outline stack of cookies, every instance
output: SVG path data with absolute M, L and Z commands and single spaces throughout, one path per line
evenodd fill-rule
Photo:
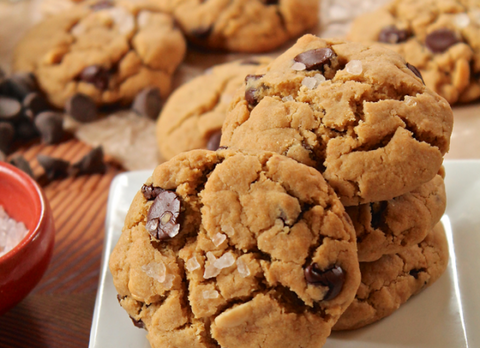
M 411 296 L 436 280 L 446 268 L 448 252 L 444 231 L 438 223 L 446 205 L 442 166 L 443 156 L 448 149 L 453 123 L 452 111 L 445 100 L 425 86 L 418 70 L 393 51 L 381 47 L 321 39 L 308 34 L 270 64 L 257 66 L 233 97 L 223 126 L 220 149 L 183 152 L 158 166 L 134 198 L 126 218 L 122 235 L 110 258 L 110 265 L 120 304 L 129 314 L 135 325 L 146 329 L 152 347 L 300 347 L 322 347 L 331 331 L 358 328 L 389 315 Z M 192 118 L 192 130 L 200 129 L 202 112 L 198 102 L 191 102 L 191 112 L 179 112 L 183 119 L 169 129 L 174 130 Z M 226 82 L 220 82 L 211 97 L 201 103 L 214 111 Z M 222 81 L 218 75 L 212 81 Z

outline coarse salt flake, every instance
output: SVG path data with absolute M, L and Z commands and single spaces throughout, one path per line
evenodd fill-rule
M 306 65 L 303 63 L 299 62 L 295 62 L 292 66 L 291 68 L 296 71 L 302 71 L 306 69 Z
M 407 96 L 405 98 L 405 104 L 408 106 L 416 106 L 417 104 L 417 103 L 413 97 Z
M 28 231 L 23 222 L 18 222 L 10 217 L 6 212 L 2 206 L 0 206 L 0 257 L 7 253 L 17 245 L 24 238 Z
M 162 285 L 168 290 L 172 288 L 174 279 L 175 279 L 175 276 L 171 274 L 167 274 L 165 277 L 165 279 L 163 283 L 162 281 Z
M 455 23 L 455 25 L 459 28 L 463 28 L 467 27 L 470 23 L 470 19 L 467 13 L 460 13 L 456 15 L 454 19 Z
M 353 75 L 359 75 L 362 73 L 363 69 L 362 62 L 358 60 L 353 60 L 349 62 L 348 62 L 346 66 L 346 68 L 347 72 Z
M 215 246 L 217 247 L 221 245 L 226 239 L 226 235 L 221 233 L 216 233 L 211 239 Z
M 309 89 L 314 89 L 317 85 L 317 80 L 313 77 L 306 77 L 302 80 L 301 84 Z
M 193 258 L 188 259 L 186 263 L 186 269 L 190 272 L 191 272 L 201 267 L 196 258 L 197 257 L 191 257 Z
M 204 275 L 204 279 L 208 279 L 216 277 L 221 271 L 221 269 L 217 268 L 214 264 L 217 259 L 213 253 L 211 252 L 207 252 L 207 259 L 209 264 L 205 268 Z
M 318 85 L 319 84 L 326 81 L 325 75 L 324 77 L 322 74 L 315 74 L 314 77 L 316 80 Z
M 166 279 L 166 269 L 165 264 L 161 261 L 159 262 L 151 262 L 141 267 L 142 271 L 148 276 L 156 280 L 160 283 L 164 283 Z
M 214 290 L 205 290 L 202 292 L 204 300 L 205 299 L 215 299 L 219 297 L 219 295 L 218 291 Z
M 290 95 L 283 97 L 282 100 L 284 102 L 290 101 L 294 101 L 294 98 Z
M 227 253 L 226 253 L 216 260 L 215 261 L 213 264 L 216 268 L 220 269 L 227 268 L 231 266 L 235 263 L 235 259 L 233 255 L 229 252 Z
M 145 28 L 148 24 L 150 20 L 151 16 L 151 12 L 143 10 L 144 11 L 139 12 L 137 19 L 138 27 L 141 28 Z
M 236 262 L 237 266 L 237 269 L 241 277 L 245 278 L 249 276 L 250 275 L 250 271 L 247 265 L 243 259 L 239 258 L 238 258 Z

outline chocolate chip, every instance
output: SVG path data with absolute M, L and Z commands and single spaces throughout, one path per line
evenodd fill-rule
M 18 138 L 24 140 L 29 140 L 35 138 L 39 135 L 38 131 L 34 124 L 32 119 L 24 115 L 20 115 L 15 121 L 16 138 Z
M 329 48 L 322 48 L 316 49 L 311 50 L 301 53 L 295 57 L 294 56 L 294 61 L 302 63 L 306 66 L 306 70 L 321 70 L 325 64 L 328 64 L 334 56 L 334 51 Z
M 265 0 L 265 4 L 268 5 L 277 5 L 279 2 L 279 0 Z
M 425 40 L 425 44 L 428 49 L 434 53 L 444 53 L 447 49 L 460 41 L 457 37 L 454 32 L 448 29 L 439 29 L 434 31 L 427 35 Z
M 34 120 L 35 125 L 39 131 L 42 139 L 45 144 L 54 144 L 59 142 L 63 139 L 64 135 L 63 126 L 63 118 L 62 114 L 49 111 L 40 113 Z
M 20 155 L 18 155 L 10 159 L 9 163 L 18 168 L 27 174 L 31 177 L 34 178 L 33 172 L 30 166 L 28 161 L 22 156 Z
M 329 300 L 333 299 L 338 296 L 342 289 L 345 281 L 345 274 L 341 267 L 337 266 L 337 265 L 331 268 L 324 271 L 321 271 L 315 262 L 307 267 L 304 272 L 306 280 L 309 284 L 327 286 L 329 289 L 323 300 Z
M 158 117 L 161 107 L 161 97 L 159 89 L 155 87 L 151 87 L 144 89 L 136 96 L 132 106 L 132 109 L 139 114 L 143 116 L 146 116 L 154 120 Z
M 145 327 L 145 326 L 142 320 L 141 319 L 137 320 L 136 320 L 132 317 L 130 315 L 130 318 L 132 321 L 135 327 L 136 326 L 138 328 L 144 329 Z
M 175 192 L 165 190 L 156 197 L 147 215 L 147 220 L 146 229 L 153 237 L 159 240 L 162 240 L 175 237 L 179 233 L 180 225 L 176 222 L 180 213 L 181 205 L 179 197 L 177 196 Z
M 24 99 L 29 93 L 37 91 L 37 85 L 33 74 L 29 73 L 15 73 L 3 81 L 0 87 L 0 94 L 6 95 L 16 99 L 20 101 Z
M 144 195 L 145 199 L 150 200 L 154 200 L 161 192 L 165 191 L 165 190 L 159 187 L 155 187 L 152 185 L 146 185 L 144 184 L 141 189 L 142 194 Z
M 112 1 L 104 0 L 102 1 L 98 1 L 91 5 L 90 6 L 91 9 L 95 11 L 98 11 L 104 9 L 110 8 L 114 6 L 113 2 Z
M 104 157 L 103 150 L 101 146 L 93 149 L 79 161 L 72 165 L 71 171 L 72 175 L 76 176 L 88 174 L 98 174 L 96 173 L 103 174 L 106 170 L 106 166 L 104 161 Z
M 260 62 L 256 60 L 252 59 L 245 59 L 240 62 L 240 65 L 256 65 L 256 66 L 260 65 Z
M 253 82 L 260 79 L 265 75 L 250 75 L 252 74 L 245 76 L 245 81 L 247 85 L 247 87 L 245 93 L 245 98 L 248 104 L 253 107 L 257 105 L 259 101 L 257 96 L 258 90 L 257 88 L 251 87 L 252 82 Z
M 33 118 L 38 114 L 49 109 L 49 105 L 45 98 L 39 93 L 37 92 L 31 92 L 24 98 L 23 102 L 23 106 L 25 110 L 25 113 L 28 117 Z
M 89 96 L 79 93 L 77 93 L 68 100 L 66 104 L 66 112 L 72 116 L 76 120 L 83 123 L 92 122 L 98 118 L 97 110 L 96 106 L 94 102 Z
M 97 88 L 101 90 L 107 90 L 109 83 L 110 75 L 107 69 L 99 65 L 92 65 L 84 68 L 80 74 L 79 79 L 84 82 L 92 84 Z
M 384 225 L 385 221 L 384 215 L 386 212 L 388 207 L 388 203 L 386 201 L 382 201 L 380 202 L 370 203 L 371 217 L 372 215 L 371 221 L 371 225 L 373 229 L 377 229 L 383 225 Z
M 37 155 L 37 159 L 40 165 L 44 168 L 46 176 L 49 180 L 53 180 L 59 178 L 65 178 L 68 174 L 68 170 L 70 163 L 61 159 L 55 158 L 48 156 L 39 154 L 41 155 Z
M 425 83 L 421 74 L 419 70 L 414 66 L 408 63 L 406 65 L 408 69 L 410 69 L 415 75 L 421 79 L 423 84 L 425 85 Z
M 203 40 L 207 39 L 210 35 L 213 29 L 213 26 L 208 26 L 210 27 L 202 28 L 197 28 L 191 31 L 192 36 L 193 36 L 198 39 Z
M 418 279 L 418 277 L 419 273 L 424 272 L 426 272 L 426 269 L 425 268 L 422 268 L 418 269 L 413 269 L 408 273 L 416 279 Z
M 14 139 L 15 134 L 15 130 L 12 124 L 11 124 L 7 122 L 0 122 L 0 151 L 7 152 L 10 146 Z
M 15 99 L 7 97 L 0 97 L 0 120 L 12 120 L 18 117 L 21 113 L 22 107 L 20 103 Z
M 258 75 L 250 74 L 245 77 L 245 82 L 248 83 L 252 81 L 255 81 L 260 79 L 265 75 Z
M 117 295 L 117 301 L 120 303 L 122 299 L 122 298 L 118 293 Z
M 378 41 L 385 43 L 396 44 L 403 42 L 405 42 L 408 38 L 408 34 L 407 30 L 397 29 L 395 26 L 391 25 L 393 26 L 388 26 L 383 28 L 379 35 Z
M 215 151 L 219 148 L 221 138 L 222 134 L 221 129 L 217 131 L 213 133 L 212 133 L 206 146 L 208 150 Z

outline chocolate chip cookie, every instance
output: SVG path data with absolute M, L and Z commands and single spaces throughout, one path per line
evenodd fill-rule
M 262 71 L 247 77 L 244 91 L 239 91 L 233 101 L 222 130 L 221 145 L 242 149 L 275 151 L 320 170 L 346 206 L 393 199 L 404 194 L 433 179 L 441 166 L 444 154 L 448 150 L 453 123 L 452 110 L 447 102 L 424 85 L 416 69 L 405 61 L 399 54 L 377 45 L 368 46 L 358 43 L 347 43 L 340 40 L 324 40 L 311 35 L 305 35 L 291 48 L 276 59 Z
M 335 322 L 354 298 L 360 279 L 353 226 L 340 201 L 318 171 L 281 155 L 266 152 L 251 154 L 228 150 L 194 150 L 177 156 L 158 166 L 134 198 L 126 218 L 122 234 L 111 256 L 110 265 L 120 304 L 132 318 L 134 325 L 147 328 L 149 340 L 153 348 L 182 347 L 257 347 L 268 348 L 321 347 Z
M 443 227 L 440 222 L 427 236 L 425 240 L 417 245 L 395 254 L 386 255 L 374 262 L 368 263 L 359 263 L 362 275 L 362 281 L 354 301 L 341 317 L 334 327 L 333 330 L 346 330 L 360 328 L 390 315 L 411 297 L 432 284 L 443 274 L 447 267 L 449 255 L 447 241 Z
M 436 175 L 432 180 L 410 192 L 391 200 L 347 207 L 346 210 L 353 222 L 356 232 L 359 261 L 368 262 L 377 260 L 385 254 L 396 253 L 407 247 L 417 244 L 423 240 L 429 232 L 440 220 L 446 208 L 446 197 L 444 181 L 440 175 Z
M 385 7 L 374 12 L 361 16 L 354 21 L 348 38 L 355 41 L 376 41 L 381 43 L 403 55 L 408 62 L 412 64 L 420 71 L 427 86 L 442 96 L 450 103 L 471 101 L 480 98 L 480 8 L 478 3 L 462 0 L 395 0 Z
M 229 1 L 217 0 L 211 1 L 181 0 L 176 2 L 170 1 L 163 1 L 172 12 L 188 39 L 197 45 L 214 49 L 242 52 L 264 52 L 274 49 L 291 38 L 296 37 L 312 27 L 318 22 L 319 0 L 235 0 Z
M 220 144 L 221 130 L 227 112 L 228 106 L 234 95 L 236 90 L 241 87 L 246 76 L 253 73 L 259 68 L 266 66 L 273 59 L 266 57 L 256 57 L 219 65 L 207 70 L 204 74 L 195 78 L 178 88 L 168 99 L 157 122 L 156 131 L 158 146 L 163 158 L 169 159 L 182 152 L 197 149 L 206 148 L 210 150 L 216 150 Z
M 183 59 L 187 46 L 180 30 L 175 27 L 173 17 L 145 6 L 125 5 L 121 2 L 105 1 L 86 1 L 67 11 L 48 18 L 31 29 L 16 47 L 13 62 L 13 70 L 33 72 L 41 89 L 45 92 L 50 102 L 57 107 L 63 108 L 67 100 L 76 93 L 87 95 L 98 105 L 118 103 L 129 104 L 140 91 L 148 86 L 157 87 L 164 98 L 169 94 L 172 74 Z

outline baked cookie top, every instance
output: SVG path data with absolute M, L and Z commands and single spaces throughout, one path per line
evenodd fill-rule
M 255 57 L 218 65 L 206 70 L 204 74 L 195 78 L 176 89 L 167 101 L 157 121 L 156 133 L 159 149 L 163 157 L 168 160 L 178 154 L 189 150 L 206 148 L 210 150 L 216 150 L 219 145 L 221 134 L 221 129 L 230 103 L 237 89 L 241 87 L 247 75 L 252 74 L 259 68 L 266 66 L 272 59 L 268 57 Z
M 480 98 L 480 5 L 479 1 L 455 0 L 394 0 L 385 7 L 357 18 L 352 25 L 348 38 L 354 41 L 376 41 L 384 43 L 387 47 L 400 53 L 410 63 L 419 69 L 427 86 L 445 98 L 450 103 L 471 101 Z
M 264 70 L 248 77 L 244 90 L 239 91 L 233 101 L 222 130 L 221 145 L 241 149 L 274 151 L 318 169 L 333 187 L 345 205 L 354 205 L 391 199 L 411 191 L 434 177 L 440 168 L 444 154 L 448 150 L 453 123 L 452 110 L 447 102 L 424 85 L 415 68 L 410 65 L 397 53 L 377 45 L 369 47 L 359 43 L 348 43 L 338 40 L 324 40 L 311 35 L 305 35 L 291 48 L 276 59 Z
M 242 52 L 264 52 L 274 49 L 289 39 L 299 35 L 316 24 L 318 19 L 320 0 L 219 0 L 205 1 L 193 0 L 163 1 L 171 10 L 183 31 L 189 40 L 198 45 L 210 48 Z
M 31 29 L 19 43 L 14 51 L 13 66 L 14 71 L 25 71 L 34 73 L 39 85 L 53 105 L 62 109 L 67 100 L 76 93 L 81 93 L 89 96 L 99 105 L 116 103 L 129 104 L 144 87 L 158 87 L 162 96 L 166 97 L 170 92 L 171 76 L 184 57 L 186 44 L 181 31 L 175 27 L 173 17 L 158 11 L 145 0 L 135 5 L 127 1 L 86 1 L 61 14 L 49 17 Z
M 347 330 L 360 328 L 379 320 L 391 314 L 410 298 L 435 282 L 443 274 L 447 267 L 449 256 L 447 240 L 443 227 L 439 222 L 420 244 L 407 248 L 396 254 L 386 255 L 374 262 L 360 263 L 362 281 L 354 301 L 341 317 L 334 327 L 334 330 Z
M 390 200 L 348 207 L 346 210 L 353 222 L 356 231 L 359 262 L 369 262 L 377 260 L 385 254 L 397 253 L 406 248 L 421 242 L 432 229 L 440 220 L 446 208 L 446 197 L 444 181 L 440 175 L 436 175 L 435 178 L 410 192 Z
M 127 215 L 122 235 L 110 258 L 110 267 L 121 304 L 137 325 L 146 327 L 151 347 L 290 347 L 321 347 L 330 333 L 330 329 L 353 299 L 360 280 L 354 229 L 340 201 L 318 171 L 283 156 L 272 153 L 250 154 L 228 150 L 211 151 L 195 150 L 177 156 L 158 166 L 134 199 Z

